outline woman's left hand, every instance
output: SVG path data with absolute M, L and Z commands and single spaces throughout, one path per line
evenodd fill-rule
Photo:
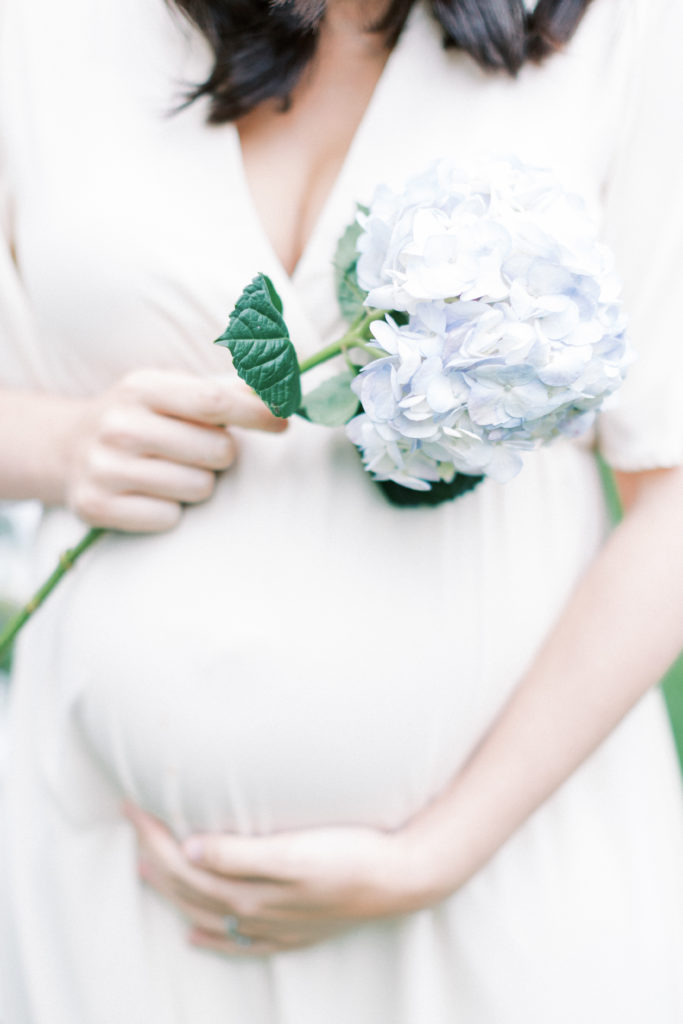
M 231 955 L 262 955 L 311 945 L 362 921 L 408 912 L 432 902 L 421 895 L 415 882 L 419 874 L 413 849 L 403 832 L 387 832 L 361 827 L 333 827 L 283 833 L 265 837 L 248 837 L 226 834 L 193 836 L 181 845 L 161 822 L 132 806 L 125 809 L 138 834 L 141 877 L 182 912 L 190 924 L 189 939 L 193 944 Z

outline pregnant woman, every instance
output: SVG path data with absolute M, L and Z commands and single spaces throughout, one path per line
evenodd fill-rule
M 683 645 L 683 344 L 680 302 L 683 218 L 680 190 L 683 9 L 673 0 L 541 0 L 535 12 L 515 0 L 403 2 L 220 0 L 0 0 L 0 494 L 47 504 L 35 554 L 37 579 L 89 523 L 114 528 L 81 562 L 21 635 L 12 687 L 11 756 L 3 793 L 0 1019 L 7 1024 L 673 1024 L 683 1020 L 683 803 L 673 744 L 656 681 Z M 244 284 L 259 270 L 275 281 L 301 359 L 341 334 L 331 263 L 340 233 L 380 183 L 401 183 L 436 159 L 492 153 L 551 169 L 582 196 L 616 254 L 637 362 L 592 439 L 562 440 L 527 457 L 521 474 L 503 486 L 490 479 L 456 501 L 419 509 L 390 506 L 341 431 L 276 420 L 232 372 L 226 351 L 212 346 Z M 593 444 L 618 471 L 628 512 L 610 537 Z M 183 90 L 205 82 L 186 106 Z

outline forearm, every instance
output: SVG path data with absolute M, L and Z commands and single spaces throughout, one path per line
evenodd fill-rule
M 683 646 L 683 469 L 650 474 L 630 511 L 600 552 L 569 602 L 561 618 L 503 711 L 448 790 L 407 826 L 422 873 L 421 884 L 436 899 L 456 889 L 474 874 L 530 815 L 584 761 L 649 687 L 655 684 Z
M 0 392 L 0 499 L 37 499 L 49 504 L 63 504 L 65 497 L 65 484 L 67 473 L 67 449 L 76 419 L 80 413 L 80 401 L 48 393 L 2 388 Z

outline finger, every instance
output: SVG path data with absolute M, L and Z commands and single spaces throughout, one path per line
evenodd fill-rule
M 148 848 L 141 844 L 141 857 L 138 864 L 139 877 L 148 886 L 153 889 L 171 903 L 186 917 L 189 922 L 207 932 L 226 937 L 226 918 L 237 919 L 234 909 L 223 904 L 219 907 L 207 906 L 193 893 L 189 895 L 179 893 L 177 885 L 172 876 L 156 863 Z
M 250 916 L 253 909 L 260 904 L 261 894 L 251 889 L 245 891 L 245 885 L 236 885 L 188 863 L 178 843 L 168 830 L 156 819 L 134 806 L 125 805 L 124 812 L 136 829 L 142 859 L 146 866 L 146 873 L 156 888 L 163 886 L 165 893 L 174 899 L 179 898 L 221 916 L 232 914 L 243 917 Z
M 129 375 L 126 386 L 129 394 L 155 411 L 185 420 L 214 425 L 234 425 L 248 428 L 279 432 L 286 427 L 286 420 L 273 416 L 265 405 L 239 378 L 227 375 L 204 377 L 153 370 L 148 370 Z
M 183 914 L 189 923 L 200 930 L 217 937 L 226 938 L 226 919 L 237 916 L 225 907 L 219 910 L 206 906 L 192 898 L 179 895 L 176 885 L 168 875 L 161 871 L 148 859 L 142 859 L 139 864 L 139 876 L 146 886 L 152 889 Z M 240 931 L 246 935 L 246 931 L 240 924 Z
M 268 917 L 248 917 L 238 916 L 233 909 L 224 908 L 220 913 L 198 905 L 193 901 L 171 894 L 170 900 L 183 914 L 191 924 L 202 931 L 220 938 L 230 940 L 232 932 L 227 930 L 226 921 L 237 922 L 236 927 L 237 933 L 244 938 L 254 941 L 278 941 L 284 936 L 291 934 L 294 929 L 299 929 L 309 923 L 288 919 L 279 920 Z M 144 880 L 163 895 L 169 897 L 164 881 L 156 878 L 153 871 L 145 870 Z M 318 928 L 319 924 L 314 922 L 313 927 Z M 329 918 L 324 923 L 329 926 Z
M 293 947 L 283 943 L 260 941 L 254 941 L 247 945 L 239 943 L 226 937 L 221 938 L 209 932 L 205 932 L 200 929 L 191 929 L 188 938 L 190 943 L 194 946 L 232 957 L 238 957 L 243 958 L 270 955 Z
M 235 912 L 232 903 L 224 898 L 219 900 L 213 891 L 217 882 L 214 878 L 187 864 L 178 843 L 169 831 L 156 819 L 133 805 L 124 805 L 123 811 L 133 825 L 137 833 L 139 856 L 139 873 L 143 880 L 171 901 L 178 904 L 182 899 L 197 909 L 203 909 L 220 916 Z
M 177 502 L 159 498 L 139 495 L 112 495 L 103 491 L 91 484 L 81 484 L 76 489 L 69 503 L 71 510 L 89 524 L 107 529 L 131 532 L 159 532 L 171 529 L 178 524 L 181 515 L 181 507 Z
M 205 869 L 230 877 L 241 878 L 262 879 L 274 883 L 284 883 L 292 881 L 295 876 L 292 863 L 285 853 L 280 837 L 249 837 L 223 834 L 219 836 L 207 835 L 198 835 L 190 837 L 184 844 L 184 851 L 189 861 Z
M 219 939 L 229 938 L 226 931 L 226 917 L 231 916 L 226 914 L 222 915 L 197 906 L 183 899 L 175 899 L 174 903 L 192 926 L 205 933 Z M 246 936 L 243 923 L 240 922 L 240 932 Z
M 263 938 L 255 938 L 248 944 L 198 928 L 192 928 L 188 940 L 194 945 L 233 957 L 260 956 L 306 948 L 340 933 L 345 930 L 341 925 L 311 930 L 284 932 L 280 935 Z
M 203 875 L 196 870 L 182 864 L 171 864 L 168 859 L 161 860 L 157 852 L 142 840 L 139 848 L 144 862 L 140 874 L 145 881 L 177 906 L 185 905 L 192 908 L 196 912 L 205 912 L 222 921 L 227 915 L 238 916 L 238 910 L 245 920 L 244 910 L 251 909 L 257 905 L 256 901 L 240 898 L 240 894 L 230 889 L 229 885 L 217 881 L 215 876 Z
M 235 460 L 236 448 L 234 439 L 224 427 L 196 424 L 162 415 L 143 407 L 128 408 L 119 406 L 114 406 L 103 415 L 100 427 L 100 440 L 106 446 L 135 455 L 159 457 L 183 464 L 213 470 L 227 469 Z
M 206 500 L 213 493 L 216 477 L 212 471 L 192 466 L 183 465 L 159 458 L 129 456 L 111 449 L 100 448 L 90 457 L 89 466 L 91 477 L 97 485 L 107 491 L 156 497 L 184 503 L 194 503 Z

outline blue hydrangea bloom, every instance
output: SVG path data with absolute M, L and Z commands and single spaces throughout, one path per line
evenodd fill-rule
M 611 252 L 597 240 L 595 228 L 579 198 L 563 190 L 551 172 L 500 159 L 464 168 L 451 161 L 440 161 L 397 193 L 379 187 L 367 214 L 358 215 L 363 229 L 358 242 L 358 282 L 368 293 L 367 306 L 407 313 L 407 323 L 398 323 L 390 315 L 371 324 L 375 345 L 384 355 L 368 364 L 352 384 L 364 411 L 347 425 L 348 436 L 361 449 L 366 468 L 378 478 L 425 491 L 437 480 L 451 480 L 456 473 L 485 474 L 503 482 L 521 469 L 521 453 L 561 435 L 575 436 L 590 428 L 601 404 L 621 385 L 630 357 Z

